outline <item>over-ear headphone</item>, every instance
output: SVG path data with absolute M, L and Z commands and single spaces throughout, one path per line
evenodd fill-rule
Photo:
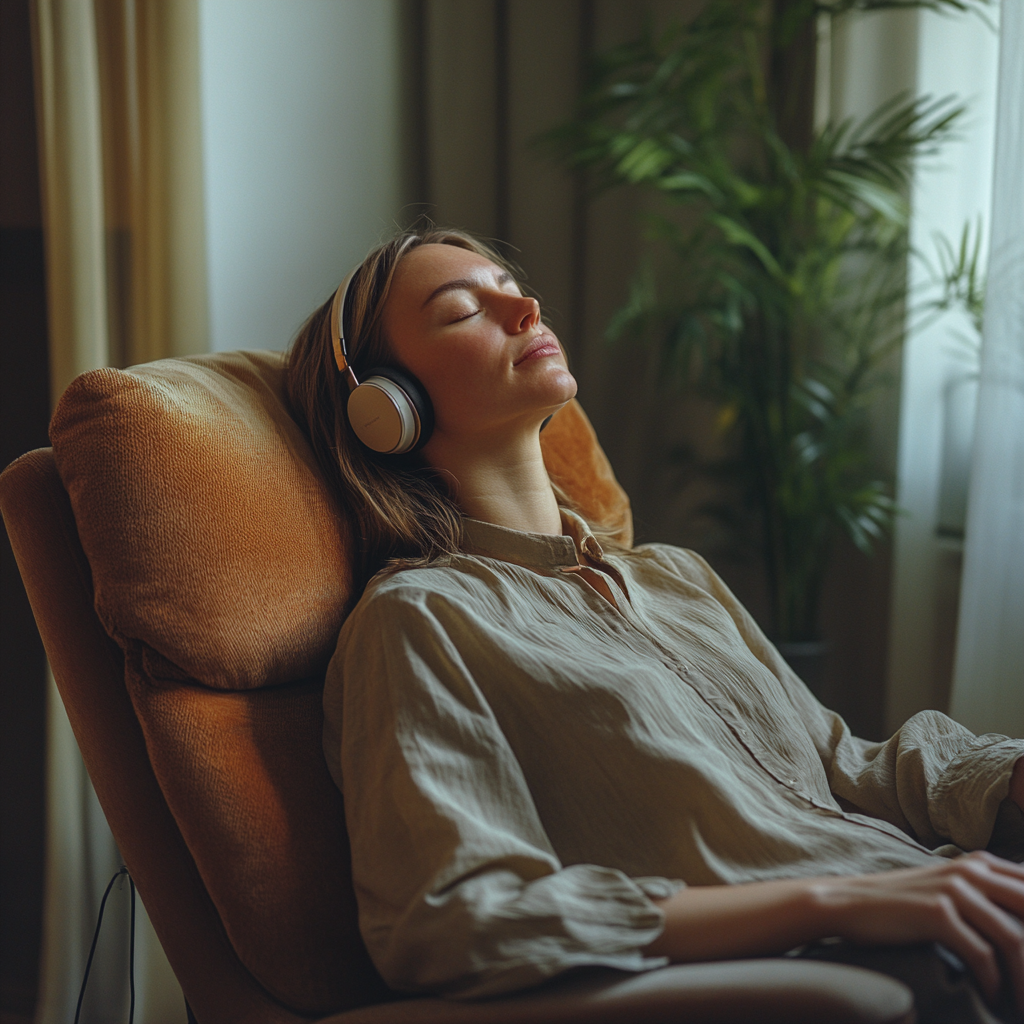
M 355 269 L 344 280 L 335 293 L 332 306 L 331 323 L 334 358 L 340 373 L 345 376 L 348 384 L 347 416 L 354 433 L 363 444 L 378 453 L 399 455 L 414 452 L 425 444 L 433 431 L 434 419 L 432 404 L 426 390 L 412 375 L 392 367 L 377 367 L 369 370 L 362 383 L 357 379 L 349 363 L 344 331 L 344 316 L 349 289 L 355 274 Z

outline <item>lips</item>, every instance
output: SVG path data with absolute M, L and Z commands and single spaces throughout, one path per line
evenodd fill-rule
M 552 355 L 560 354 L 560 348 L 557 341 L 551 333 L 544 333 L 533 339 L 522 354 L 516 359 L 513 365 L 517 366 L 533 358 L 540 358 Z

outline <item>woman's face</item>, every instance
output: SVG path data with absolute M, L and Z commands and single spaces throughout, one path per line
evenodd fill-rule
M 383 314 L 383 324 L 398 362 L 418 378 L 432 398 L 438 435 L 479 437 L 520 427 L 534 427 L 575 395 L 576 385 L 557 339 L 541 321 L 537 300 L 523 296 L 512 277 L 485 257 L 449 244 L 426 244 L 411 250 L 398 264 Z

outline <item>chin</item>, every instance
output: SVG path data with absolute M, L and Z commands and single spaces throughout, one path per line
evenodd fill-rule
M 542 426 L 546 426 L 547 422 L 576 396 L 577 389 L 573 380 L 573 387 L 564 389 L 557 399 L 542 408 L 542 414 L 544 418 Z
M 555 400 L 559 408 L 560 407 L 577 396 L 578 389 L 578 385 L 575 379 L 567 369 L 562 369 L 561 371 L 551 383 L 551 389 L 553 393 L 559 395 Z

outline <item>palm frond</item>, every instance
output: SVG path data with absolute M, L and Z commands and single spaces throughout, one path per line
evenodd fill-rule
M 820 15 L 914 7 L 954 14 L 985 9 L 984 0 L 790 0 L 765 19 L 762 0 L 705 4 L 692 20 L 657 32 L 650 23 L 639 39 L 596 58 L 575 119 L 545 136 L 545 143 L 585 176 L 592 194 L 617 186 L 645 189 L 659 210 L 646 218 L 646 241 L 664 257 L 645 263 L 606 332 L 620 343 L 656 345 L 662 375 L 720 401 L 722 429 L 736 441 L 735 458 L 726 461 L 747 510 L 735 523 L 756 518 L 772 595 L 775 635 L 787 637 L 812 633 L 815 602 L 832 536 L 841 531 L 865 552 L 886 535 L 896 513 L 888 483 L 872 472 L 867 425 L 872 406 L 891 383 L 889 364 L 903 342 L 908 323 L 919 325 L 958 304 L 980 319 L 985 289 L 978 270 L 981 230 L 966 229 L 957 244 L 939 240 L 934 296 L 908 294 L 908 190 L 915 162 L 932 157 L 955 136 L 964 110 L 955 97 L 896 95 L 865 117 L 826 124 L 799 150 L 777 130 L 775 83 L 764 80 L 768 60 Z

